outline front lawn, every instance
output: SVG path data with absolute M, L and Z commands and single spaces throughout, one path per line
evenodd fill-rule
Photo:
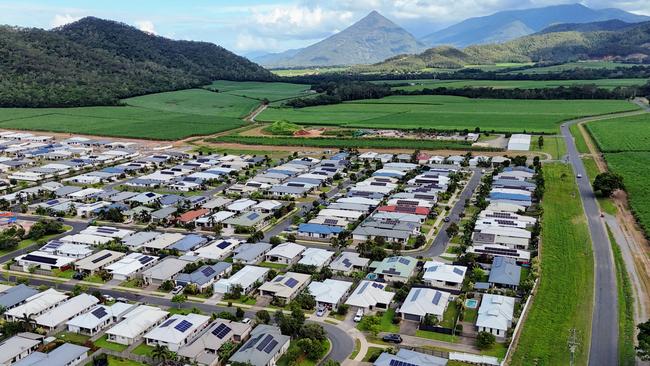
M 442 327 L 449 328 L 453 329 L 455 327 L 457 316 L 458 318 L 458 310 L 457 306 L 455 302 L 450 302 L 447 307 L 443 315 L 443 320 L 438 324 Z
M 105 281 L 99 276 L 95 274 L 91 275 L 90 275 L 84 278 L 84 281 L 101 284 L 105 283 L 107 281 Z
M 474 309 L 466 308 L 464 312 L 464 316 L 463 320 L 466 322 L 471 322 L 469 323 L 475 324 L 476 321 L 478 316 L 478 309 L 476 308 Z
M 107 335 L 105 335 L 100 338 L 94 342 L 95 346 L 118 352 L 124 352 L 128 346 L 108 341 L 107 339 Z
M 416 330 L 416 337 L 424 338 L 434 340 L 452 343 L 454 343 L 458 342 L 458 338 L 452 335 L 440 333 L 429 331 L 420 330 Z
M 374 347 L 368 347 L 368 348 L 367 352 L 362 361 L 365 362 L 373 362 L 370 360 L 375 360 L 380 354 L 384 352 L 384 348 Z
M 140 284 L 142 284 L 142 281 L 136 278 L 132 278 L 134 279 L 127 280 L 119 284 L 120 287 L 133 288 L 141 288 Z
M 143 342 L 132 351 L 133 354 L 144 356 L 151 356 L 151 352 L 153 351 L 154 347 L 148 345 Z
M 287 356 L 287 354 L 295 352 L 298 346 L 296 341 L 291 341 L 288 351 L 277 361 L 277 366 L 314 366 L 318 364 L 318 360 L 312 360 L 307 358 L 305 354 L 301 352 L 301 353 L 297 360 L 291 363 Z M 331 346 L 329 340 L 327 340 L 323 343 L 323 347 L 321 355 L 319 359 L 325 356 Z
M 393 324 L 393 320 L 395 316 L 395 310 L 393 309 L 389 309 L 383 313 L 381 317 L 380 328 L 381 328 L 381 332 L 398 333 L 399 333 L 399 325 Z
M 263 262 L 259 264 L 259 266 L 274 269 L 279 270 L 283 270 L 287 268 L 288 266 L 289 265 L 278 263 L 267 262 Z
M 88 336 L 72 332 L 62 332 L 58 334 L 57 333 L 56 338 L 63 340 L 67 342 L 72 343 L 83 346 L 87 341 L 90 337 Z
M 108 366 L 146 366 L 145 364 L 135 361 L 127 359 L 120 358 L 110 355 L 108 357 Z
M 505 357 L 508 347 L 508 345 L 504 343 L 494 343 L 489 349 L 481 351 L 481 354 L 484 355 L 489 356 L 496 357 L 500 360 L 501 360 Z
M 75 273 L 76 272 L 72 269 L 69 269 L 65 271 L 61 271 L 57 269 L 53 269 L 55 270 L 52 270 L 52 273 L 55 277 L 67 279 L 72 279 Z

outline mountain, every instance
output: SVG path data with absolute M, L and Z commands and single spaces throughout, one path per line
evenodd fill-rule
M 0 106 L 29 107 L 104 105 L 115 105 L 122 98 L 143 94 L 201 86 L 217 79 L 242 80 L 271 80 L 275 77 L 262 67 L 211 43 L 172 40 L 146 33 L 122 23 L 89 17 L 50 31 L 32 28 L 0 27 L 0 75 Z
M 541 31 L 549 26 L 561 23 L 588 23 L 616 19 L 627 22 L 640 22 L 650 20 L 650 17 L 633 14 L 615 8 L 603 9 L 592 9 L 580 4 L 567 4 L 527 9 L 498 12 L 488 16 L 470 18 L 444 29 L 430 34 L 420 39 L 420 41 L 430 46 L 443 45 L 450 45 L 458 47 L 465 47 L 471 45 L 495 43 L 499 43 L 514 39 Z
M 264 58 L 254 59 L 263 65 L 269 67 L 337 66 L 374 63 L 399 54 L 420 52 L 426 48 L 423 44 L 419 43 L 414 36 L 377 12 L 373 11 L 365 17 L 344 30 L 310 46 L 298 50 L 294 50 Z
M 466 65 L 479 64 L 489 64 L 509 62 L 564 62 L 589 59 L 613 59 L 643 61 L 650 60 L 650 22 L 643 22 L 619 31 L 570 32 L 553 32 L 526 36 L 510 41 L 498 44 L 479 45 L 467 47 L 461 50 L 449 46 L 435 47 L 416 55 L 402 55 L 390 58 L 383 62 L 362 68 L 358 68 L 357 71 L 372 72 L 412 72 L 421 70 L 425 68 L 458 68 Z
M 619 31 L 635 27 L 638 23 L 629 23 L 616 19 L 611 20 L 586 23 L 566 23 L 549 26 L 536 34 L 542 34 L 560 32 L 567 32 L 571 31 L 580 32 L 609 31 Z

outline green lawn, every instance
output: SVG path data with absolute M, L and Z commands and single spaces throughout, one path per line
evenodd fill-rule
M 67 342 L 72 343 L 83 346 L 90 337 L 85 335 L 80 334 L 71 332 L 63 332 L 56 335 L 56 338 L 63 340 Z
M 145 364 L 139 363 L 139 362 L 127 359 L 115 357 L 116 356 L 109 355 L 108 358 L 108 365 L 111 366 L 146 366 Z
M 355 338 L 355 343 L 353 351 L 351 354 L 348 358 L 352 360 L 355 359 L 358 354 L 360 350 L 361 344 L 360 340 Z
M 646 113 L 638 115 L 590 122 L 585 125 L 591 134 L 599 150 L 606 153 L 634 151 L 650 151 L 650 113 Z
M 464 312 L 464 316 L 463 320 L 466 322 L 475 323 L 477 319 L 478 315 L 478 309 L 476 308 L 474 309 L 466 308 Z
M 569 126 L 569 128 L 570 132 L 574 139 L 576 146 L 578 152 L 582 154 L 584 153 L 588 153 L 590 152 L 587 144 L 578 124 L 576 123 L 575 123 Z
M 543 145 L 540 149 L 539 144 L 539 140 L 538 136 L 533 136 L 531 142 L 531 151 L 539 151 L 544 152 L 551 155 L 551 159 L 557 160 L 561 159 L 566 153 L 566 146 L 565 142 L 563 138 L 559 136 L 543 136 Z
M 132 353 L 143 356 L 151 356 L 151 352 L 153 351 L 154 347 L 148 345 L 143 342 L 134 349 L 133 349 Z
M 483 355 L 492 356 L 492 357 L 496 357 L 500 360 L 501 360 L 505 357 L 508 347 L 508 345 L 503 343 L 495 343 L 493 346 L 486 350 L 482 350 L 480 353 Z
M 107 281 L 105 281 L 99 276 L 95 274 L 91 275 L 90 275 L 84 278 L 84 281 L 101 284 L 105 283 Z
M 587 365 L 591 329 L 594 263 L 590 237 L 573 172 L 569 166 L 559 163 L 544 164 L 546 190 L 542 205 L 544 216 L 542 231 L 543 244 L 541 248 L 541 274 L 539 286 L 527 319 L 523 325 L 522 332 L 516 349 L 513 354 L 511 365 L 564 365 L 569 364 L 570 353 L 558 351 L 565 350 L 571 329 L 576 329 L 578 341 L 581 345 L 576 352 L 576 365 Z
M 52 235 L 47 235 L 39 239 L 35 240 L 31 239 L 27 239 L 20 241 L 17 247 L 9 249 L 0 250 L 0 255 L 4 255 L 30 246 L 37 243 L 45 243 L 49 241 L 53 238 L 62 234 L 50 234 Z M 64 231 L 68 231 L 72 229 L 70 226 L 64 225 Z
M 99 340 L 94 341 L 95 346 L 111 350 L 118 352 L 123 352 L 128 346 L 108 341 L 107 339 L 107 335 L 105 335 L 98 339 Z
M 259 121 L 271 122 L 284 119 L 294 123 L 313 125 L 326 125 L 356 128 L 397 128 L 404 129 L 427 128 L 445 130 L 461 130 L 466 128 L 474 131 L 475 126 L 485 131 L 514 132 L 532 132 L 557 133 L 561 122 L 569 119 L 638 109 L 638 107 L 626 101 L 614 100 L 517 100 L 495 99 L 473 99 L 451 96 L 391 96 L 381 99 L 361 100 L 332 105 L 310 107 L 298 109 L 286 108 L 268 108 L 258 117 Z
M 457 337 L 447 334 L 439 333 L 431 331 L 420 330 L 416 330 L 416 336 L 419 337 L 434 340 L 452 343 L 457 343 L 458 341 Z
M 70 279 L 74 276 L 75 272 L 75 270 L 71 269 L 69 269 L 65 271 L 61 271 L 57 269 L 53 269 L 55 270 L 52 270 L 52 274 L 57 277 L 61 278 Z
M 362 361 L 365 362 L 369 362 L 370 359 L 374 357 L 372 356 L 378 356 L 385 351 L 384 350 L 383 348 L 375 347 L 371 347 L 373 346 L 369 347 L 368 346 L 368 350 Z
M 263 262 L 259 264 L 260 267 L 264 267 L 279 270 L 283 270 L 287 268 L 288 267 L 286 264 L 267 262 Z
M 298 358 L 296 362 L 291 364 L 291 366 L 315 366 L 319 362 L 306 358 L 304 354 Z M 285 355 L 279 358 L 276 365 L 279 366 L 290 366 L 289 361 Z M 325 355 L 329 348 L 330 344 L 329 340 L 323 344 L 324 347 L 321 354 L 321 358 Z M 298 346 L 296 342 L 292 341 L 289 346 L 289 351 L 296 349 Z
M 142 287 L 138 286 L 139 282 L 137 278 L 132 278 L 134 279 L 127 280 L 120 283 L 119 286 L 129 288 L 140 288 Z
M 395 333 L 399 333 L 399 325 L 393 324 L 393 320 L 395 316 L 395 309 L 391 308 L 382 313 L 380 325 L 381 331 L 382 332 Z
M 455 302 L 450 302 L 447 307 L 443 315 L 443 319 L 440 323 L 439 325 L 446 328 L 451 328 L 452 330 L 455 326 L 455 323 L 458 316 L 458 308 Z

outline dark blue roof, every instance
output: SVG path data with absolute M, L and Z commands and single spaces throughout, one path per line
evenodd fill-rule
M 107 173 L 113 173 L 120 174 L 124 172 L 125 170 L 124 168 L 120 167 L 108 167 L 103 169 L 100 171 Z
M 336 234 L 340 233 L 343 229 L 341 227 L 318 224 L 303 223 L 299 225 L 298 231 L 301 232 L 311 233 L 324 234 Z
M 203 236 L 195 234 L 189 234 L 182 239 L 170 246 L 170 249 L 176 249 L 183 252 L 191 250 L 203 244 L 207 243 L 207 239 Z

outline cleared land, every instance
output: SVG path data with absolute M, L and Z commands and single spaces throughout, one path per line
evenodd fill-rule
M 492 87 L 496 89 L 512 89 L 517 88 L 524 89 L 566 87 L 580 85 L 595 85 L 602 88 L 608 89 L 612 89 L 616 87 L 637 86 L 645 84 L 648 80 L 640 77 L 635 79 L 609 79 L 587 80 L 551 80 L 547 81 L 525 80 L 425 80 L 407 80 L 391 81 L 387 84 L 396 84 L 411 83 L 416 85 L 399 86 L 395 86 L 394 89 L 410 91 L 443 87 L 450 88 L 481 87 Z M 380 84 L 385 82 L 376 82 Z
M 216 90 L 223 94 L 228 94 L 257 100 L 261 100 L 265 98 L 272 102 L 305 95 L 310 88 L 310 85 L 275 82 L 248 82 L 226 81 L 216 81 L 205 87 L 209 89 Z
M 458 130 L 479 128 L 483 131 L 557 133 L 562 121 L 575 118 L 633 110 L 639 108 L 625 101 L 611 100 L 520 100 L 474 99 L 450 96 L 393 96 L 375 100 L 363 100 L 333 105 L 310 107 L 298 109 L 286 108 L 267 108 L 256 120 L 271 122 L 284 119 L 294 123 L 313 125 L 330 125 L 357 128 L 383 128 L 410 129 L 425 128 L 443 130 Z
M 575 328 L 580 346 L 576 351 L 575 365 L 587 365 L 591 327 L 593 288 L 593 256 L 590 238 L 579 195 L 570 166 L 559 163 L 544 164 L 544 172 L 546 187 L 543 203 L 544 217 L 542 229 L 543 244 L 541 248 L 542 261 L 540 283 L 527 319 L 524 323 L 517 347 L 513 354 L 511 365 L 569 365 L 570 355 L 567 346 L 570 329 Z
M 600 151 L 605 152 L 644 151 L 650 151 L 650 114 L 645 114 L 606 120 L 587 123 L 586 126 L 593 137 Z

